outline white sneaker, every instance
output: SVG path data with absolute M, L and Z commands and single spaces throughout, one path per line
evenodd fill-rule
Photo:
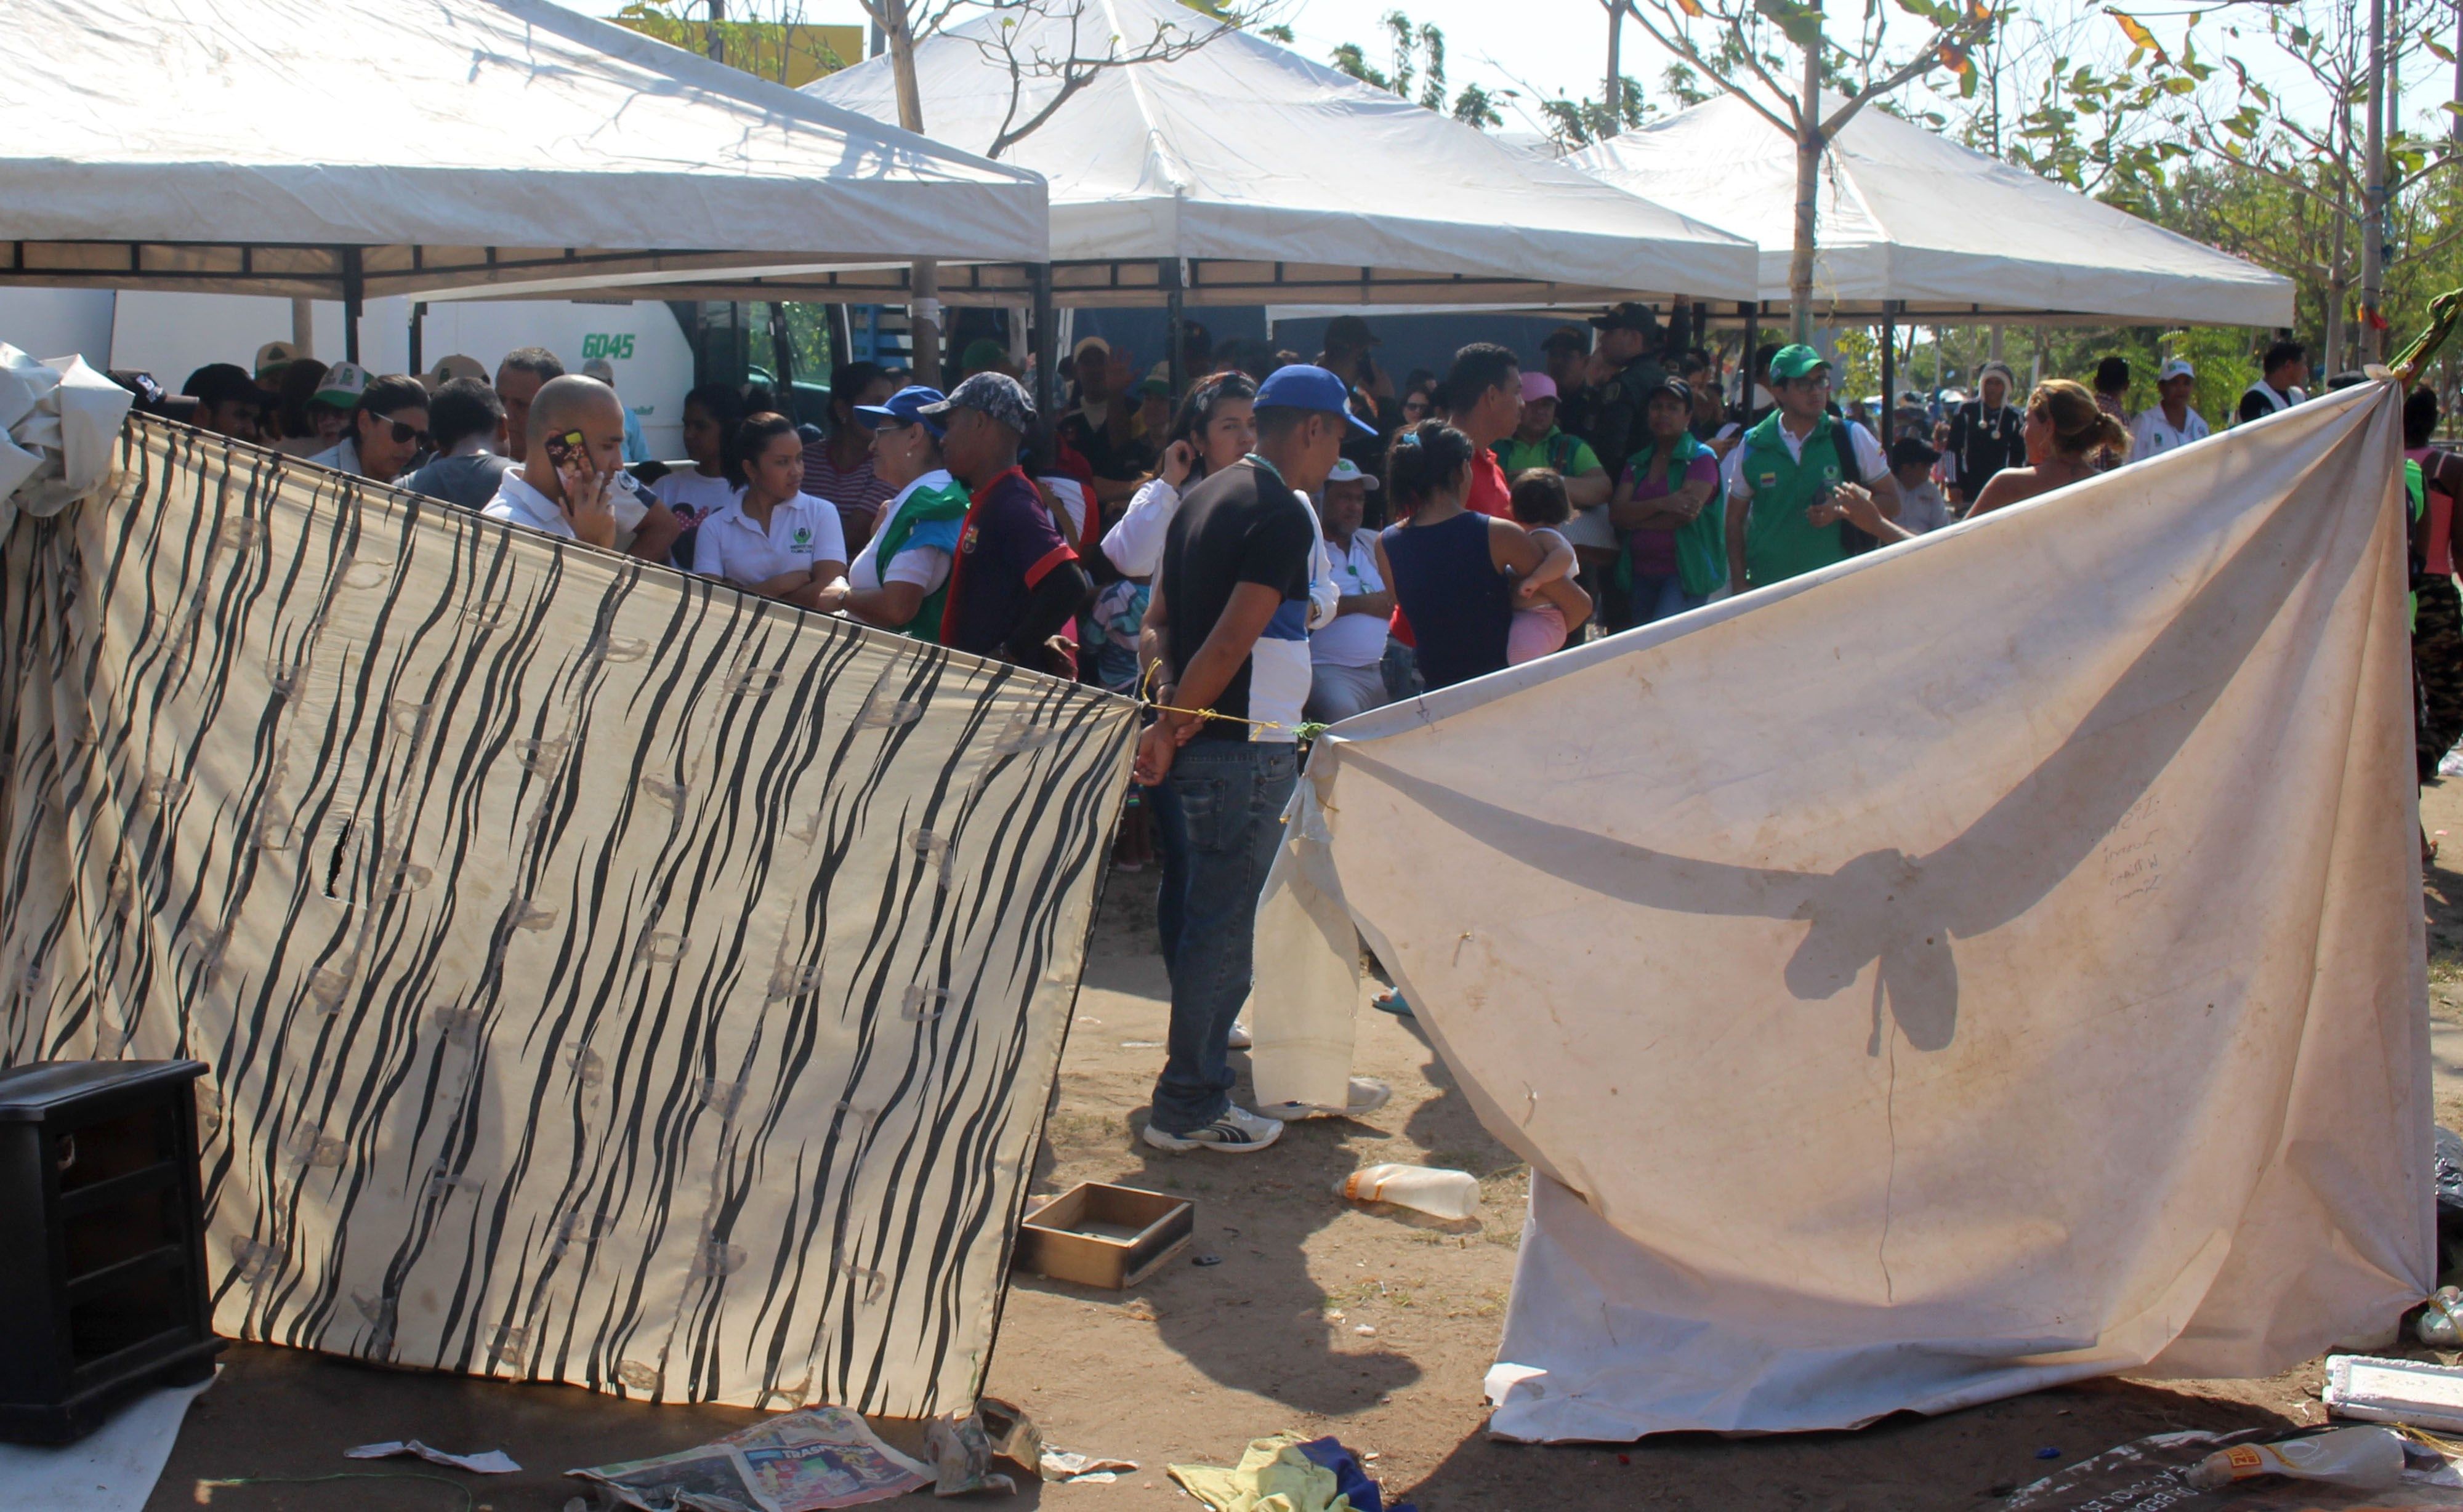
M 1208 1149 L 1226 1154 L 1251 1153 L 1271 1146 L 1284 1130 L 1280 1122 L 1259 1116 L 1231 1104 L 1211 1124 L 1184 1135 L 1171 1134 L 1148 1123 L 1141 1134 L 1145 1143 L 1156 1148 L 1176 1153 Z
M 1260 1106 L 1258 1112 L 1268 1118 L 1286 1122 L 1322 1116 L 1362 1116 L 1384 1106 L 1391 1098 L 1391 1090 L 1387 1085 L 1371 1079 L 1355 1077 L 1349 1080 L 1346 1107 L 1340 1109 L 1291 1102 Z
M 1251 1033 L 1244 1022 L 1236 1021 L 1229 1032 L 1228 1047 L 1232 1049 L 1249 1049 L 1253 1048 L 1253 1041 Z

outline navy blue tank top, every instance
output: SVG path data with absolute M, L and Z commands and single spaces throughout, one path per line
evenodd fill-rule
M 1490 549 L 1488 516 L 1468 511 L 1434 526 L 1395 525 L 1383 531 L 1382 540 L 1394 579 L 1391 585 L 1417 642 L 1418 667 L 1427 687 L 1433 690 L 1505 668 L 1512 610 L 1509 580 L 1494 565 Z

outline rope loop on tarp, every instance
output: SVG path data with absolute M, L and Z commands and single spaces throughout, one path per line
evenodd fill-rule
M 2408 388 L 2420 370 L 2446 341 L 2463 317 L 2463 288 L 2436 295 L 2430 302 L 2430 324 L 2390 364 L 2394 377 Z

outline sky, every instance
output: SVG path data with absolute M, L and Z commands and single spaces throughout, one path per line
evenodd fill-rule
M 1602 0 L 1270 0 L 1272 17 L 1293 28 L 1296 50 L 1314 61 L 1326 62 L 1337 44 L 1356 40 L 1365 49 L 1372 65 L 1384 68 L 1389 54 L 1381 17 L 1399 8 L 1416 23 L 1435 24 L 1447 36 L 1449 87 L 1477 82 L 1492 92 L 1521 91 L 1523 99 L 1497 101 L 1509 131 L 1543 132 L 1546 126 L 1531 97 L 1598 97 L 1602 91 L 1607 14 Z M 2090 0 L 2018 0 L 2023 13 L 2074 23 L 2082 54 L 2109 67 L 2120 64 L 2127 49 L 2116 27 Z M 861 25 L 864 15 L 855 0 L 736 0 L 735 12 L 766 18 L 801 7 L 801 19 L 812 23 Z M 1658 78 L 1668 61 L 1628 18 L 1623 31 L 1626 72 L 1668 110 L 1676 106 L 1659 93 Z M 2178 39 L 2186 10 L 2179 0 L 2145 0 L 2135 8 L 2169 44 Z M 2237 49 L 2260 78 L 2280 88 L 2300 87 L 2263 43 Z M 2202 55 L 2216 62 L 2225 16 L 2211 10 L 2198 30 Z M 2452 76 L 2440 68 L 2440 76 L 2408 84 L 2406 104 L 2451 93 Z M 1901 16 L 1890 33 L 1902 48 L 1921 39 L 1914 17 Z M 590 14 L 611 15 L 624 0 L 562 0 Z M 2318 11 L 2357 0 L 2289 0 L 2294 9 Z M 2394 0 L 2398 6 L 2422 14 L 2437 0 Z
M 1279 0 L 1273 16 L 1294 29 L 1296 51 L 1321 64 L 1340 42 L 1357 41 L 1366 50 L 1373 65 L 1383 68 L 1389 52 L 1381 19 L 1388 11 L 1401 9 L 1416 23 L 1436 25 L 1447 36 L 1449 84 L 1455 90 L 1475 81 L 1493 92 L 1525 86 L 1552 95 L 1598 97 L 1603 87 L 1607 14 L 1600 0 L 1514 0 L 1510 8 L 1490 0 Z M 802 0 L 805 22 L 861 25 L 864 15 L 855 0 Z M 1509 105 L 1504 111 L 1509 129 L 1544 130 L 1536 112 L 1517 112 Z M 599 15 L 613 14 L 623 0 L 564 0 L 578 10 Z M 1627 57 L 1635 60 L 1649 44 L 1628 19 L 1624 32 Z M 759 15 L 776 15 L 778 0 L 753 0 Z M 1644 77 L 1629 62 L 1626 73 Z

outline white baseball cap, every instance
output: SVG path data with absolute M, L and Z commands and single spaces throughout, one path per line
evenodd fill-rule
M 2191 364 L 2184 358 L 2175 357 L 2168 360 L 2162 366 L 2157 378 L 2159 383 L 2177 378 L 2194 378 L 2194 372 Z
M 456 354 L 440 358 L 428 373 L 422 375 L 422 382 L 432 392 L 454 379 L 472 378 L 486 383 L 489 378 L 487 370 L 474 358 L 466 355 Z
M 1327 475 L 1326 480 L 1327 484 L 1358 482 L 1363 483 L 1368 490 L 1374 491 L 1380 487 L 1379 480 L 1363 472 L 1355 461 L 1349 458 L 1342 458 L 1336 463 Z

